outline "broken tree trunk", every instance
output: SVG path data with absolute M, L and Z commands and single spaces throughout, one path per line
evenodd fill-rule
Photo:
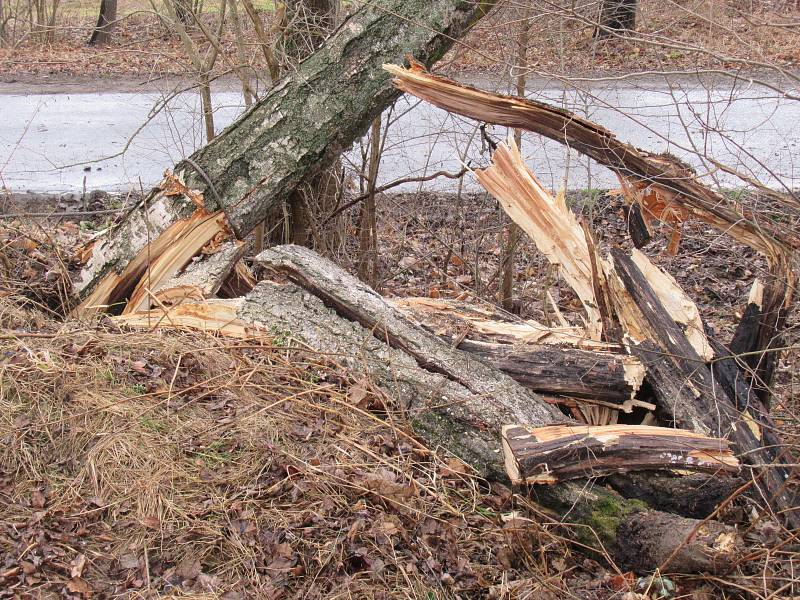
M 385 65 L 385 69 L 394 75 L 397 87 L 445 110 L 478 120 L 533 132 L 567 145 L 610 169 L 624 178 L 647 182 L 669 191 L 673 202 L 693 215 L 725 232 L 768 257 L 785 254 L 784 246 L 800 249 L 800 235 L 777 223 L 759 220 L 755 214 L 741 214 L 728 198 L 706 186 L 693 177 L 686 177 L 685 166 L 677 164 L 664 155 L 654 155 L 617 139 L 612 132 L 569 111 L 536 101 L 486 92 L 426 72 L 422 65 L 414 64 L 408 69 L 393 65 Z M 763 192 L 784 205 L 798 206 L 795 199 L 762 187 Z
M 604 476 L 620 472 L 662 468 L 670 468 L 719 474 L 739 472 L 739 463 L 729 449 L 729 441 L 718 438 L 712 438 L 684 430 L 638 425 L 575 426 L 565 425 L 554 425 L 542 427 L 532 427 L 521 425 L 508 425 L 503 428 L 502 433 L 506 470 L 513 484 L 552 484 L 573 479 Z
M 664 305 L 645 274 L 631 258 L 618 249 L 612 249 L 613 271 L 621 281 L 628 298 L 636 304 L 630 316 L 638 321 L 637 329 L 650 332 L 643 343 L 631 342 L 628 348 L 647 366 L 649 379 L 666 417 L 689 429 L 731 439 L 745 464 L 757 465 L 754 476 L 757 487 L 781 520 L 793 529 L 800 527 L 800 512 L 797 505 L 797 494 L 790 481 L 791 469 L 784 465 L 789 462 L 782 454 L 784 446 L 779 439 L 773 425 L 765 420 L 766 415 L 760 403 L 750 390 L 743 391 L 744 397 L 729 397 L 718 376 L 720 372 L 710 368 Z M 735 394 L 737 388 L 729 387 Z
M 663 412 L 682 426 L 695 431 L 730 437 L 745 461 L 757 466 L 758 488 L 784 523 L 793 528 L 800 526 L 800 515 L 795 506 L 795 491 L 786 488 L 791 474 L 780 443 L 766 448 L 764 434 L 767 424 L 752 407 L 761 404 L 748 391 L 743 398 L 730 398 L 705 363 L 715 357 L 696 308 L 671 277 L 651 265 L 644 255 L 634 252 L 633 260 L 617 249 L 611 250 L 615 262 L 598 269 L 601 259 L 591 254 L 589 240 L 579 249 L 570 272 L 586 263 L 587 254 L 594 266 L 592 278 L 602 277 L 613 304 L 614 315 L 602 315 L 619 321 L 632 343 L 627 344 L 632 354 L 643 360 Z M 791 304 L 794 275 L 791 269 L 791 248 L 798 247 L 798 237 L 773 223 L 759 223 L 738 213 L 726 199 L 687 174 L 684 168 L 662 157 L 655 158 L 616 139 L 610 132 L 571 113 L 542 104 L 483 92 L 426 74 L 418 65 L 409 70 L 389 65 L 398 86 L 443 108 L 482 120 L 527 129 L 566 143 L 616 171 L 624 181 L 644 182 L 647 187 L 663 193 L 673 205 L 719 228 L 765 255 L 771 266 L 770 308 L 771 322 L 761 321 L 757 339 L 767 341 L 758 350 L 775 355 L 769 345 L 781 330 Z M 555 227 L 541 229 L 534 221 L 534 207 L 548 205 L 547 194 L 524 164 L 513 142 L 501 145 L 494 154 L 492 166 L 476 173 L 481 183 L 491 191 L 526 231 L 550 260 L 564 260 L 553 253 Z M 568 225 L 572 222 L 558 210 L 549 210 L 550 217 Z M 586 305 L 592 302 L 584 298 L 586 286 L 584 282 L 576 291 Z M 788 204 L 795 202 L 778 194 L 772 194 Z
M 329 261 L 302 247 L 276 247 L 259 255 L 258 262 L 308 287 L 308 291 L 294 284 L 259 283 L 245 298 L 218 300 L 117 317 L 117 322 L 140 327 L 191 327 L 239 336 L 271 336 L 285 344 L 301 343 L 343 365 L 349 372 L 375 383 L 385 399 L 403 411 L 412 430 L 430 448 L 448 450 L 473 466 L 483 477 L 506 482 L 500 435 L 501 426 L 515 421 L 538 425 L 556 424 L 563 416 L 505 375 L 480 360 L 453 348 L 415 325 L 373 291 Z M 635 531 L 644 537 L 634 543 L 652 546 L 652 558 L 636 557 L 650 569 L 658 567 L 663 557 L 676 552 L 674 570 L 722 571 L 731 565 L 742 542 L 732 528 L 710 521 L 707 526 L 700 521 L 646 509 L 642 502 L 630 502 L 603 487 L 579 483 L 568 483 L 534 491 L 538 501 L 560 521 L 563 514 L 569 527 L 582 542 L 597 549 L 599 543 L 616 557 L 633 542 L 617 534 L 621 531 Z M 674 523 L 675 537 L 666 545 L 636 527 L 643 522 Z M 693 535 L 702 526 L 709 536 Z
M 626 196 L 647 205 L 641 209 L 658 207 L 656 217 L 670 215 L 674 225 L 673 247 L 679 237 L 679 223 L 690 215 L 696 217 L 762 254 L 769 262 L 769 279 L 765 287 L 762 314 L 756 335 L 759 344 L 755 351 L 763 353 L 755 376 L 762 385 L 758 395 L 765 405 L 769 405 L 769 390 L 780 353 L 774 349 L 782 347 L 782 332 L 793 303 L 795 275 L 792 269 L 791 253 L 800 247 L 800 235 L 774 220 L 761 218 L 751 211 L 741 211 L 728 198 L 700 182 L 682 162 L 667 155 L 655 155 L 620 141 L 608 130 L 569 111 L 540 102 L 485 92 L 426 72 L 421 65 L 413 64 L 409 70 L 391 64 L 384 67 L 395 76 L 395 83 L 399 88 L 449 111 L 479 120 L 534 132 L 564 144 L 590 157 L 615 172 L 627 191 Z M 794 196 L 776 192 L 764 186 L 758 186 L 759 191 L 780 206 L 795 209 L 800 205 Z M 580 297 L 582 288 L 575 288 Z
M 258 103 L 208 145 L 175 166 L 173 180 L 165 180 L 117 225 L 95 241 L 73 287 L 82 301 L 80 312 L 124 301 L 140 285 L 138 308 L 148 304 L 146 290 L 172 277 L 193 257 L 188 248 L 174 248 L 195 238 L 176 235 L 199 209 L 206 214 L 223 215 L 228 236 L 244 237 L 295 190 L 299 184 L 332 163 L 339 154 L 364 133 L 372 120 L 399 95 L 380 66 L 387 61 L 399 61 L 408 52 L 427 64 L 435 63 L 459 37 L 493 5 L 491 1 L 474 3 L 463 0 L 379 0 L 364 6 L 347 19 L 317 52 L 301 63 L 291 76 L 282 80 Z M 185 262 L 163 262 L 158 273 L 145 271 L 168 248 Z
M 602 400 L 614 405 L 626 412 L 630 412 L 632 405 L 628 405 L 640 388 L 645 375 L 645 369 L 638 360 L 628 355 L 544 345 L 531 345 L 521 348 L 463 340 L 456 348 L 481 357 L 526 387 L 539 393 L 556 394 L 572 397 Z

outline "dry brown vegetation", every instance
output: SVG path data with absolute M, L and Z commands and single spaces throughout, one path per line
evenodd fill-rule
M 525 493 L 482 481 L 443 448 L 426 448 L 414 438 L 393 401 L 365 380 L 356 380 L 331 357 L 309 352 L 286 331 L 272 331 L 262 337 L 233 341 L 199 333 L 124 331 L 103 318 L 90 324 L 63 319 L 66 274 L 79 230 L 71 223 L 47 230 L 18 223 L 2 231 L 4 272 L 0 318 L 2 330 L 0 438 L 7 449 L 0 460 L 0 544 L 3 584 L 8 594 L 66 594 L 75 597 L 153 597 L 163 594 L 202 598 L 288 597 L 427 598 L 619 598 L 673 584 L 690 597 L 761 597 L 759 578 L 765 573 L 771 591 L 792 583 L 793 542 L 776 531 L 747 526 L 748 503 L 738 498 L 719 517 L 741 524 L 752 546 L 737 571 L 722 579 L 665 574 L 667 584 L 618 571 L 599 547 L 588 553 L 584 536 L 538 508 Z M 494 296 L 497 283 L 475 286 L 472 264 L 485 274 L 496 270 L 500 261 L 495 202 L 475 195 L 463 200 L 472 210 L 449 211 L 441 196 L 384 198 L 380 215 L 383 282 L 387 294 L 430 294 L 431 281 L 440 295 L 477 301 Z M 729 247 L 708 254 L 704 228 L 694 226 L 685 232 L 683 253 L 676 258 L 657 254 L 665 239 L 655 241 L 650 253 L 676 272 L 683 287 L 697 293 L 704 316 L 725 332 L 733 325 L 732 310 L 746 295 L 747 281 L 758 268 L 751 255 Z M 540 258 L 525 244 L 516 255 L 519 297 L 526 299 L 547 274 Z M 625 229 L 620 206 L 605 200 L 583 206 L 603 228 L 607 242 L 623 241 Z M 794 351 L 781 371 L 782 413 L 793 419 L 797 355 Z M 441 265 L 447 248 L 430 235 L 435 231 L 450 231 L 460 258 Z M 552 289 L 567 317 L 579 311 L 569 292 L 554 282 Z M 543 316 L 535 298 L 521 312 Z
M 535 4 L 528 20 L 531 27 L 528 70 L 539 75 L 576 76 L 603 73 L 695 71 L 699 69 L 768 70 L 773 68 L 790 70 L 800 63 L 798 23 L 800 12 L 792 2 L 761 0 L 742 2 L 730 0 L 671 0 L 664 2 L 641 0 L 637 34 L 625 38 L 615 37 L 598 41 L 593 38 L 597 7 L 594 1 L 565 2 L 548 1 Z M 47 75 L 54 80 L 65 76 L 154 78 L 190 74 L 193 70 L 177 36 L 157 17 L 146 3 L 132 3 L 122 14 L 113 44 L 104 48 L 86 46 L 96 19 L 96 7 L 85 4 L 65 7 L 52 39 L 43 45 L 35 36 L 21 36 L 11 47 L 0 47 L 0 78 L 7 80 L 34 75 Z M 518 28 L 524 3 L 513 0 L 502 0 L 495 11 L 455 47 L 443 64 L 450 70 L 506 74 L 514 63 L 515 39 L 508 33 Z M 245 22 L 244 30 L 248 47 L 247 60 L 258 72 L 266 72 L 252 26 Z M 221 42 L 231 59 L 236 55 L 233 32 L 228 28 Z M 269 32 L 276 15 L 270 5 L 261 2 L 261 14 Z M 219 62 L 215 74 L 230 73 L 232 63 Z M 196 42 L 207 44 L 201 32 L 192 34 Z M 212 24 L 216 16 L 212 10 L 202 17 Z

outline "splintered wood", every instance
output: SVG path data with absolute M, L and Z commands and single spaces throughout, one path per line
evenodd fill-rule
M 553 425 L 542 427 L 527 427 L 523 425 L 510 425 L 503 428 L 502 437 L 506 470 L 512 482 L 516 484 L 550 484 L 572 479 L 602 476 L 636 470 L 673 469 L 729 474 L 739 472 L 739 462 L 730 450 L 728 440 L 706 437 L 689 431 L 659 427 L 626 425 L 588 426 Z
M 561 274 L 579 297 L 587 314 L 586 331 L 592 339 L 601 340 L 602 320 L 594 294 L 591 261 L 584 233 L 575 216 L 566 205 L 564 193 L 554 196 L 548 192 L 525 164 L 514 141 L 509 139 L 508 144 L 501 144 L 492 156 L 492 167 L 474 172 L 479 181 L 502 205 L 506 212 L 531 238 L 550 263 L 558 266 Z
M 765 407 L 781 344 L 781 336 L 792 301 L 795 276 L 791 268 L 791 250 L 800 246 L 797 233 L 770 219 L 758 219 L 698 180 L 687 166 L 667 155 L 654 155 L 624 143 L 607 130 L 568 111 L 537 102 L 481 91 L 428 73 L 417 63 L 409 69 L 388 65 L 384 67 L 395 76 L 395 86 L 444 109 L 476 119 L 535 132 L 565 144 L 610 168 L 619 176 L 628 201 L 639 207 L 643 222 L 656 217 L 674 225 L 669 250 L 677 250 L 680 224 L 689 217 L 700 219 L 764 255 L 770 263 L 769 286 L 760 294 L 762 309 L 752 302 L 747 314 L 772 314 L 773 318 L 752 318 L 737 331 L 736 342 L 750 354 L 760 353 L 754 375 L 740 371 L 723 344 L 708 335 L 697 307 L 670 275 L 653 265 L 644 254 L 635 250 L 630 256 L 618 248 L 610 248 L 610 260 L 600 258 L 590 232 L 582 239 L 575 233 L 575 218 L 545 190 L 528 169 L 512 141 L 497 148 L 490 167 L 475 173 L 481 183 L 498 199 L 513 220 L 530 235 L 544 255 L 560 269 L 587 309 L 587 333 L 594 335 L 601 320 L 605 337 L 620 329 L 621 337 L 612 336 L 647 368 L 647 378 L 661 417 L 697 434 L 727 437 L 744 460 L 759 471 L 753 482 L 756 497 L 765 499 L 788 527 L 800 528 L 796 481 L 782 441 Z M 793 199 L 772 192 L 772 199 L 787 206 L 796 204 Z M 746 331 L 752 323 L 757 330 Z
M 388 64 L 383 67 L 395 77 L 395 85 L 400 89 L 448 111 L 485 122 L 534 132 L 566 145 L 608 167 L 627 182 L 640 182 L 651 191 L 658 189 L 663 203 L 669 206 L 669 214 L 682 219 L 684 211 L 755 249 L 771 259 L 786 252 L 787 247 L 800 249 L 800 235 L 785 226 L 739 210 L 729 199 L 687 174 L 686 166 L 667 155 L 655 155 L 621 141 L 609 130 L 572 112 L 541 102 L 483 91 L 427 72 L 422 65 L 412 62 L 411 68 Z M 797 206 L 794 198 L 764 189 L 777 202 L 789 206 Z

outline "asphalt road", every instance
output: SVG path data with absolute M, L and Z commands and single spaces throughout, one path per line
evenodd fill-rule
M 14 192 L 62 192 L 86 189 L 120 190 L 150 186 L 161 180 L 164 170 L 204 143 L 197 93 L 188 92 L 179 95 L 154 114 L 153 108 L 162 104 L 163 92 L 26 93 L 17 86 L 5 90 L 0 83 L 0 185 Z M 778 97 L 776 93 L 756 85 L 731 86 L 727 81 L 703 85 L 696 79 L 673 80 L 647 79 L 584 83 L 584 91 L 566 91 L 552 84 L 533 82 L 528 96 L 551 101 L 578 111 L 607 127 L 624 140 L 654 152 L 668 151 L 692 164 L 711 181 L 730 187 L 741 185 L 735 178 L 711 167 L 700 158 L 706 155 L 773 186 L 797 186 L 800 170 L 794 156 L 800 135 L 800 102 Z M 488 154 L 482 153 L 477 124 L 404 97 L 384 120 L 391 122 L 380 171 L 381 183 L 441 170 L 458 171 L 464 161 L 472 166 L 486 165 Z M 522 149 L 535 173 L 550 187 L 559 187 L 566 180 L 569 188 L 615 187 L 613 174 L 573 153 L 568 157 L 563 145 L 526 134 Z M 243 110 L 239 93 L 224 90 L 214 93 L 216 126 L 219 131 Z M 447 179 L 424 184 L 424 189 L 453 189 L 455 182 Z M 357 146 L 346 157 L 355 167 L 360 163 L 360 153 Z M 503 127 L 488 129 L 498 140 L 509 134 Z M 466 189 L 479 189 L 473 177 L 465 178 Z M 399 188 L 408 191 L 421 187 L 413 182 Z M 484 87 L 492 87 L 492 81 L 480 81 Z

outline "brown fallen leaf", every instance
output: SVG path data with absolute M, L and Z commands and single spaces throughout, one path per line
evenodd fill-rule
M 31 498 L 31 503 L 32 507 L 37 508 L 44 508 L 46 504 L 46 499 L 44 493 L 39 489 L 33 491 Z
M 70 562 L 70 575 L 73 579 L 81 577 L 86 564 L 86 558 L 84 554 L 79 554 Z
M 89 583 L 81 578 L 77 577 L 69 581 L 66 586 L 69 592 L 82 595 L 86 597 L 91 597 L 93 590 Z

